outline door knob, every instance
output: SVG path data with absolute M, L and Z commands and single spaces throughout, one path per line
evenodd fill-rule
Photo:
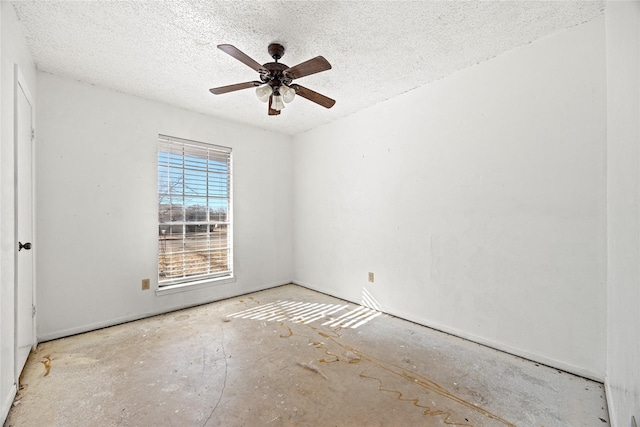
M 24 243 L 19 242 L 19 251 L 23 249 L 28 250 L 30 250 L 32 244 L 29 242 L 22 244 Z

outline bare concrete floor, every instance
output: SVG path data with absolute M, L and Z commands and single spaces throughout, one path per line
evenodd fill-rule
M 287 286 L 41 344 L 30 357 L 23 374 L 22 387 L 4 426 L 150 426 L 538 426 L 609 426 L 603 385 L 553 369 L 293 285 Z

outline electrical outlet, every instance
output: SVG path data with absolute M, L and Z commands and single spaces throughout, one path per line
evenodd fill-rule
M 150 288 L 150 279 L 143 279 L 142 282 L 142 290 L 149 290 Z
M 372 283 L 374 282 L 374 274 L 373 272 L 369 272 L 368 275 L 368 281 Z

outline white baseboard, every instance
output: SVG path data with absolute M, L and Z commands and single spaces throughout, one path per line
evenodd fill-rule
M 4 425 L 4 423 L 12 406 L 15 397 L 17 392 L 17 389 L 14 383 L 2 404 L 2 410 L 0 418 L 0 425 Z
M 39 343 L 92 331 L 154 316 L 168 313 L 210 303 L 240 296 L 281 286 L 292 283 L 290 280 L 283 282 L 279 282 L 274 284 L 244 289 L 239 294 L 227 295 L 201 301 L 190 304 L 175 306 L 150 312 L 138 313 L 126 316 L 78 326 L 61 330 L 53 331 L 42 335 L 38 335 L 37 339 Z
M 492 348 L 496 350 L 516 356 L 576 375 L 601 383 L 604 381 L 604 376 L 592 371 L 578 366 L 512 346 L 464 331 L 441 324 L 428 319 L 416 318 L 409 314 L 396 311 L 389 314 L 435 329 L 448 334 L 452 335 Z
M 611 390 L 609 381 L 605 378 L 604 384 L 605 390 L 605 396 L 607 404 L 608 413 L 609 415 L 610 427 L 624 427 L 616 425 L 617 419 L 617 415 L 615 406 L 612 400 L 613 394 Z
M 602 383 L 604 382 L 604 373 L 599 373 L 555 359 L 546 357 L 526 350 L 511 346 L 479 336 L 454 328 L 452 328 L 429 319 L 417 317 L 400 309 L 395 308 L 382 307 L 381 311 L 387 314 L 433 329 L 479 344 L 516 356 L 576 375 Z M 362 303 L 343 296 L 330 294 L 311 285 L 295 280 L 294 284 L 360 305 Z

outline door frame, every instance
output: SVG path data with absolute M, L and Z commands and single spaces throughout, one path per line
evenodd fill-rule
M 35 107 L 33 100 L 33 96 L 21 71 L 18 64 L 14 64 L 14 185 L 14 280 L 14 382 L 17 390 L 19 386 L 19 378 L 23 368 L 20 364 L 18 354 L 18 287 L 19 283 L 18 262 L 18 244 L 19 239 L 18 232 L 18 149 L 19 140 L 18 131 L 18 99 L 19 91 L 23 92 L 27 100 L 31 106 L 31 119 L 32 137 L 30 142 L 31 146 L 31 213 L 32 241 L 36 241 L 36 227 L 35 214 L 36 210 L 35 199 Z M 33 348 L 37 346 L 35 305 L 36 299 L 36 261 L 37 245 L 34 245 L 32 256 L 32 307 L 34 307 L 33 322 L 33 328 L 32 332 L 34 341 Z

